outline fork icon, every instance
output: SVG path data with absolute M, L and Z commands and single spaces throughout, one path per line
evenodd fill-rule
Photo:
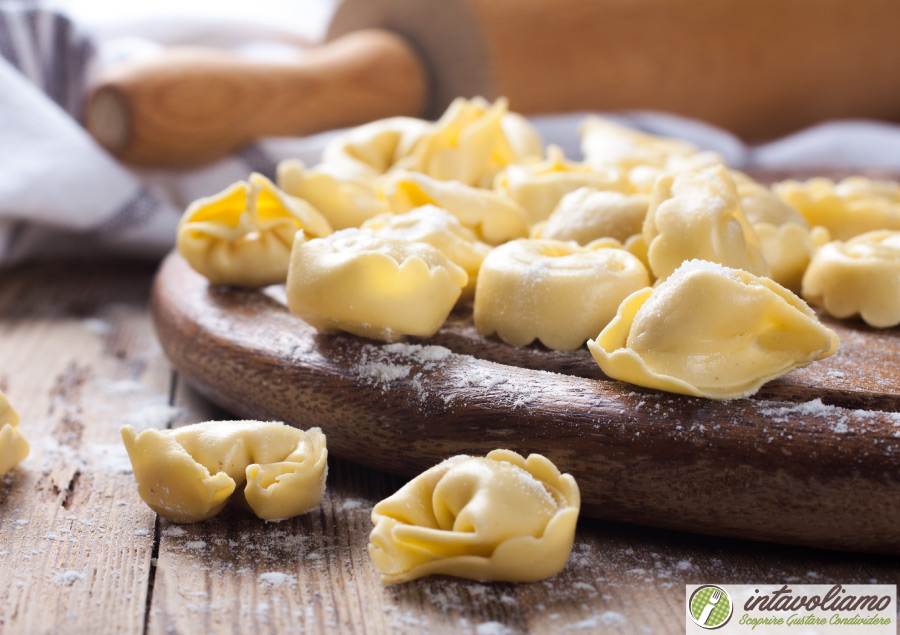
M 709 617 L 715 606 L 719 601 L 721 597 L 721 593 L 719 590 L 715 590 L 709 598 L 709 602 L 703 609 L 697 621 L 700 625 L 706 624 Z

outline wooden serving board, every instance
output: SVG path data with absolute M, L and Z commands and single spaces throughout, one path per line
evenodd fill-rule
M 719 402 L 643 389 L 605 378 L 586 350 L 559 354 L 536 345 L 518 349 L 476 333 L 469 308 L 457 310 L 436 337 L 391 345 L 344 334 L 320 334 L 288 311 L 282 285 L 257 291 L 211 286 L 174 252 L 161 264 L 152 293 L 152 309 L 158 336 L 173 365 L 205 396 L 241 418 L 278 419 L 303 428 L 318 426 L 326 433 L 331 454 L 386 471 L 410 477 L 456 453 L 481 455 L 496 448 L 543 454 L 578 480 L 585 515 L 665 528 L 725 536 L 847 550 L 900 554 L 900 329 L 874 330 L 859 322 L 840 322 L 823 318 L 842 338 L 836 355 L 766 385 L 754 398 Z

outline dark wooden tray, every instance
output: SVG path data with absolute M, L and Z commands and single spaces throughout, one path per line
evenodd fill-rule
M 256 291 L 211 286 L 174 252 L 161 264 L 152 293 L 152 309 L 158 336 L 173 365 L 205 396 L 239 417 L 282 420 L 304 428 L 318 425 L 326 433 L 331 454 L 383 470 L 410 477 L 454 454 L 483 454 L 499 447 L 544 455 L 578 480 L 585 515 L 699 533 L 848 550 L 900 553 L 900 329 L 874 330 L 861 323 L 824 319 L 842 338 L 836 355 L 766 385 L 754 398 L 718 402 L 643 389 L 605 378 L 586 350 L 562 354 L 536 346 L 517 348 L 476 334 L 469 310 L 458 310 L 435 337 L 390 345 L 343 334 L 320 334 L 287 311 L 283 286 Z

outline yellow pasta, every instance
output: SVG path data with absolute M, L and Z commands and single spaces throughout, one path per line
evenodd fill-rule
M 4 393 L 0 390 L 0 476 L 6 474 L 22 461 L 29 454 L 29 446 L 25 438 L 18 429 L 19 416 L 8 400 Z
M 326 219 L 306 202 L 286 194 L 262 175 L 253 174 L 247 182 L 242 181 L 213 196 L 197 200 L 187 209 L 179 224 L 177 232 L 177 249 L 188 263 L 212 283 L 251 287 L 257 287 L 285 281 L 294 235 L 301 230 L 309 237 L 326 236 L 332 231 Z
M 204 520 L 218 514 L 232 497 L 249 507 L 256 515 L 265 520 L 283 520 L 309 511 L 318 505 L 323 495 L 327 473 L 326 439 L 318 427 L 305 431 L 277 422 L 245 421 L 211 421 L 169 430 L 148 429 L 139 434 L 129 425 L 121 429 L 122 438 L 131 461 L 142 500 L 161 516 L 176 522 L 192 522 Z
M 588 347 L 603 372 L 612 378 L 651 388 L 720 400 L 750 396 L 766 382 L 836 352 L 839 342 L 836 334 L 819 323 L 813 311 L 799 298 L 767 278 L 703 261 L 688 261 L 658 286 L 637 291 L 623 301 L 616 316 Z
M 428 244 L 380 236 L 354 229 L 346 229 L 325 238 L 306 241 L 300 234 L 293 250 L 286 288 L 288 306 L 292 312 L 317 329 L 325 331 L 340 330 L 384 341 L 396 341 L 406 336 L 429 337 L 438 331 L 468 282 L 468 274 L 436 248 Z
M 584 245 L 595 240 L 603 238 L 613 238 L 623 243 L 633 236 L 642 232 L 642 226 L 648 210 L 649 196 L 641 194 L 625 194 L 620 192 L 600 190 L 589 187 L 583 187 L 567 194 L 561 199 L 547 220 L 532 226 L 531 238 L 543 238 L 567 241 L 572 240 Z
M 685 261 L 693 259 L 705 260 L 745 270 L 758 275 L 769 275 L 769 268 L 762 252 L 757 236 L 741 210 L 738 193 L 734 182 L 724 167 L 716 166 L 711 168 L 660 177 L 656 183 L 643 228 L 643 235 L 652 272 L 658 279 L 664 279 Z
M 509 450 L 494 450 L 485 457 L 457 456 L 448 459 L 419 475 L 394 494 L 376 505 L 372 513 L 373 530 L 369 539 L 369 553 L 385 584 L 400 583 L 433 574 L 444 574 L 479 580 L 532 581 L 552 577 L 565 566 L 571 551 L 580 504 L 580 494 L 575 480 L 569 474 L 562 474 L 547 458 L 533 453 L 527 459 Z
M 813 303 L 823 306 L 828 313 L 840 319 L 858 315 L 869 325 L 882 328 L 897 326 L 900 322 L 900 231 L 878 230 L 860 235 L 844 242 L 837 241 L 829 243 L 817 252 L 809 266 L 803 279 L 802 290 L 804 298 Z
M 569 242 L 534 239 L 519 239 L 495 248 L 483 262 L 475 294 L 474 319 L 478 332 L 483 335 L 497 334 L 503 341 L 516 346 L 525 346 L 537 339 L 549 348 L 556 350 L 573 350 L 582 346 L 614 317 L 620 302 L 632 292 L 649 285 L 649 276 L 644 266 L 635 256 L 618 247 L 618 242 L 598 241 L 585 247 Z

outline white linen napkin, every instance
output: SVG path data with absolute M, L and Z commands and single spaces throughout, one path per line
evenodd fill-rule
M 92 56 L 92 43 L 64 16 L 54 11 L 0 2 L 0 267 L 35 257 L 106 254 L 121 254 L 158 258 L 173 246 L 177 221 L 189 201 L 217 192 L 255 170 L 273 178 L 278 160 L 295 156 L 309 165 L 317 163 L 322 149 L 335 132 L 300 138 L 262 140 L 225 159 L 201 168 L 181 171 L 138 169 L 117 162 L 85 132 L 78 121 Z M 820 168 L 879 169 L 900 172 L 900 126 L 876 121 L 834 121 L 807 129 L 773 142 L 749 147 L 731 134 L 700 122 L 662 113 L 634 112 L 605 115 L 647 132 L 681 138 L 722 155 L 733 168 Z M 577 128 L 587 113 L 571 113 L 531 118 L 546 142 L 558 144 L 571 159 L 581 158 Z M 112 40 L 108 24 L 103 46 L 122 52 L 122 41 L 139 48 L 149 42 L 123 32 L 124 39 Z

